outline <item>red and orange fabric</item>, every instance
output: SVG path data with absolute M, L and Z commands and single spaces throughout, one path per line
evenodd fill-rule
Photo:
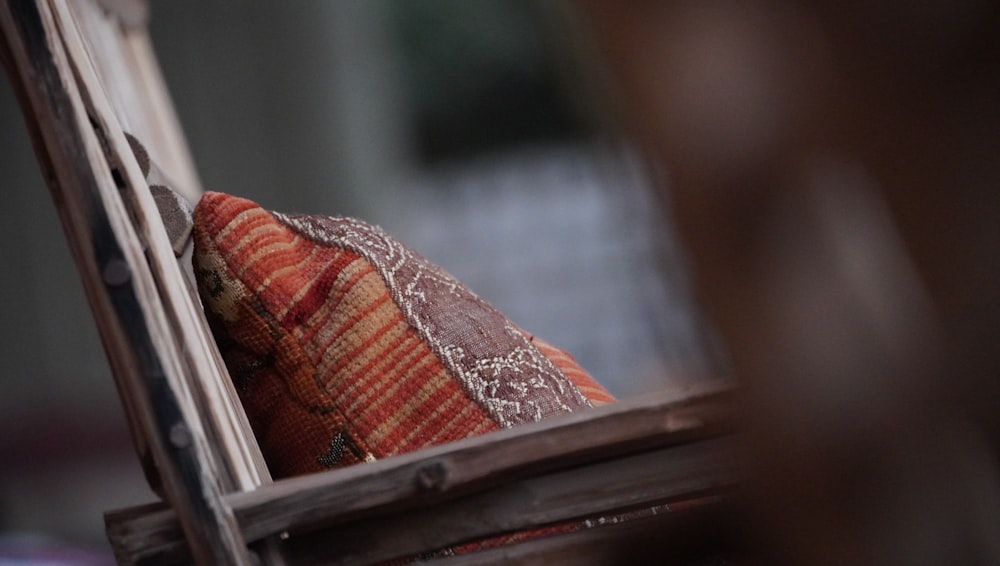
M 496 309 L 441 269 L 377 228 L 352 219 L 270 213 L 251 201 L 219 193 L 206 193 L 194 211 L 194 266 L 200 294 L 217 340 L 273 476 L 285 477 L 374 460 L 613 401 L 613 397 L 566 353 L 520 330 Z

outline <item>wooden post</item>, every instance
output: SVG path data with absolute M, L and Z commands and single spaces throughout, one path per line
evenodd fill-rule
M 59 18 L 69 7 L 62 1 L 13 0 L 0 5 L 0 27 L 3 33 L 3 58 L 22 105 L 45 178 L 51 190 L 81 276 L 129 416 L 156 463 L 166 496 L 180 518 L 194 557 L 199 564 L 249 564 L 252 560 L 232 513 L 221 499 L 219 463 L 210 451 L 204 427 L 193 412 L 196 407 L 183 373 L 186 364 L 158 295 L 158 283 L 151 272 L 144 245 L 172 259 L 168 242 L 137 236 L 119 189 L 145 186 L 137 164 L 121 154 L 130 151 L 114 116 L 100 107 L 101 93 L 88 83 L 86 54 L 64 26 L 71 23 Z M 109 150 L 117 159 L 109 161 Z

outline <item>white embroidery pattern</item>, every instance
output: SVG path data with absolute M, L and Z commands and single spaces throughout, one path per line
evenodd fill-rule
M 390 236 L 379 228 L 354 219 L 272 213 L 280 221 L 305 237 L 323 245 L 347 248 L 366 258 L 379 272 L 408 322 L 431 347 L 451 373 L 457 377 L 467 392 L 504 428 L 589 406 L 590 402 L 569 379 L 493 306 L 470 291 L 449 274 Z

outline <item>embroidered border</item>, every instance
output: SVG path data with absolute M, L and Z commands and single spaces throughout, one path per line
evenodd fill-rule
M 363 256 L 374 265 L 407 319 L 472 397 L 503 427 L 539 420 L 548 416 L 590 406 L 590 402 L 553 363 L 528 341 L 527 337 L 493 306 L 470 291 L 450 275 L 378 228 L 353 219 L 306 215 L 272 213 L 275 218 L 302 236 L 323 245 L 347 248 Z

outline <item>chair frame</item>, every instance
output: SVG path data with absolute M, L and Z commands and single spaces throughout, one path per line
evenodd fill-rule
M 185 196 L 196 198 L 201 189 L 148 39 L 145 3 L 56 0 L 11 0 L 0 5 L 0 52 L 20 101 L 43 173 L 55 202 L 107 354 L 139 457 L 151 465 L 151 484 L 159 487 L 165 502 L 107 513 L 108 535 L 120 564 L 213 564 L 294 563 L 372 563 L 420 554 L 481 538 L 697 498 L 711 501 L 737 484 L 737 471 L 730 457 L 733 394 L 720 383 L 695 383 L 672 391 L 351 468 L 272 482 L 203 316 L 186 269 L 190 248 L 177 259 L 125 131 L 135 135 Z M 509 562 L 579 558 L 580 549 L 602 548 L 624 550 L 636 534 L 686 524 L 687 513 L 678 511 L 638 521 L 636 528 L 597 528 L 520 543 L 491 552 Z M 717 504 L 708 502 L 696 514 L 712 513 Z

